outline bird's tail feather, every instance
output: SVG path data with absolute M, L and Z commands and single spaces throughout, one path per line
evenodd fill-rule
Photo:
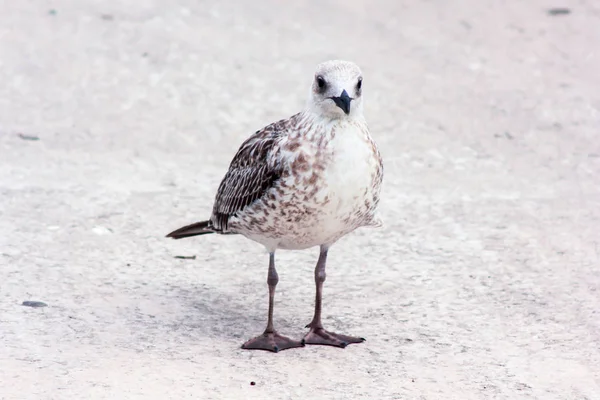
M 185 226 L 174 231 L 165 236 L 175 239 L 181 239 L 183 238 L 212 233 L 215 233 L 215 231 L 210 220 L 204 221 Z

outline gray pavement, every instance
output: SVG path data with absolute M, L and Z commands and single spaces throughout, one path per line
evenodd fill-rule
M 600 399 L 600 3 L 589 1 L 482 2 L 478 1 L 293 1 L 100 1 L 56 0 L 1 2 L 0 12 L 0 399 L 310 399 Z M 261 247 L 241 237 L 209 236 L 174 242 L 163 238 L 172 229 L 209 216 L 215 190 L 240 142 L 258 128 L 302 109 L 316 63 L 333 58 L 353 60 L 363 68 L 366 115 L 386 162 L 381 208 L 384 229 L 356 231 L 331 249 L 324 295 L 324 321 L 331 330 L 367 337 L 366 343 L 342 349 L 313 346 L 276 353 L 241 351 L 240 343 L 264 329 L 267 303 L 266 275 L 268 258 Z M 312 315 L 316 250 L 278 253 L 280 278 L 274 320 L 282 333 L 301 338 Z M 570 15 L 549 15 L 547 9 L 557 5 L 571 8 Z M 48 307 L 33 308 L 20 305 L 26 300 L 46 302 Z M 196 256 L 195 260 L 175 259 L 177 255 Z

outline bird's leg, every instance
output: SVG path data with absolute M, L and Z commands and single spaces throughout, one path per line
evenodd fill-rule
M 321 320 L 322 298 L 322 292 L 323 284 L 326 278 L 326 274 L 325 269 L 328 249 L 322 245 L 320 255 L 315 270 L 316 295 L 314 316 L 312 320 L 307 326 L 310 330 L 304 337 L 303 342 L 307 344 L 313 344 L 328 345 L 340 347 L 345 347 L 351 343 L 360 343 L 364 341 L 364 338 L 349 336 L 326 331 L 323 328 Z
M 274 328 L 273 319 L 274 299 L 275 289 L 279 280 L 274 261 L 274 253 L 271 251 L 270 256 L 269 267 L 267 281 L 269 289 L 269 305 L 267 326 L 263 334 L 247 341 L 242 346 L 243 349 L 255 349 L 266 350 L 275 352 L 286 349 L 304 346 L 303 342 L 293 340 L 287 337 L 280 335 Z

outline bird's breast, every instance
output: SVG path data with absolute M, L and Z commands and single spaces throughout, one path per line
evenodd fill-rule
M 362 220 L 368 218 L 369 214 L 376 205 L 375 199 L 378 195 L 379 188 L 377 183 L 379 163 L 376 149 L 366 130 L 359 127 L 351 126 L 345 129 L 338 131 L 329 144 L 329 149 L 323 173 L 323 190 L 321 195 L 329 199 L 327 206 L 324 211 L 330 219 L 330 223 L 357 225 L 361 225 Z

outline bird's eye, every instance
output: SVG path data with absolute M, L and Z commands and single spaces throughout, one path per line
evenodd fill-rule
M 323 90 L 325 88 L 326 84 L 326 83 L 323 77 L 319 76 L 316 79 L 319 89 Z
M 362 78 L 360 78 L 359 77 L 358 82 L 356 86 L 357 90 L 360 91 L 362 87 Z

